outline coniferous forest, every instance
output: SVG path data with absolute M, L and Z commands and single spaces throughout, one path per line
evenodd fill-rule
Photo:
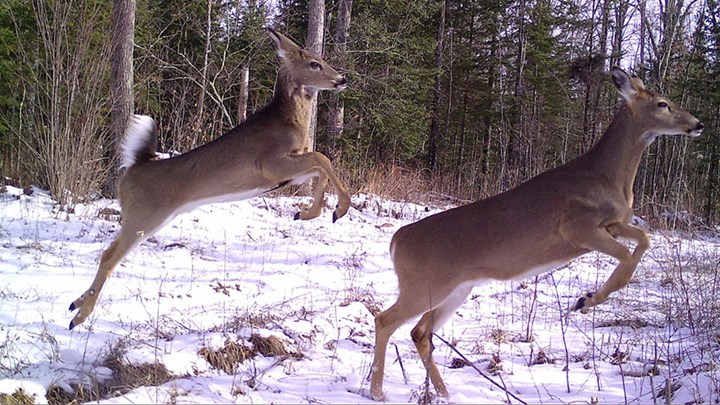
M 152 116 L 158 122 L 160 151 L 181 153 L 222 135 L 271 100 L 277 68 L 276 53 L 263 27 L 270 26 L 303 44 L 320 33 L 323 57 L 349 78 L 349 87 L 340 94 L 320 93 L 314 147 L 329 156 L 351 192 L 371 192 L 401 199 L 448 198 L 460 203 L 496 194 L 587 151 L 602 134 L 620 101 L 607 73 L 615 64 L 641 77 L 646 87 L 667 95 L 706 124 L 701 137 L 661 137 L 645 152 L 635 184 L 635 211 L 653 224 L 675 227 L 713 226 L 720 218 L 720 6 L 717 0 L 408 0 L 201 0 L 2 0 L 0 12 L 0 182 L 21 186 L 34 185 L 47 189 L 66 208 L 88 199 L 113 195 L 119 127 L 112 114 L 119 109 L 111 87 L 118 75 L 112 37 L 120 26 L 134 28 L 131 71 L 127 72 L 131 111 Z M 132 8 L 131 20 L 118 18 L 120 8 Z

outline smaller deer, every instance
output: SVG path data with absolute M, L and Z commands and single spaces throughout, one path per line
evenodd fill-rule
M 574 310 L 590 308 L 607 300 L 609 295 L 627 285 L 650 242 L 645 232 L 629 223 L 632 216 L 633 194 L 632 187 L 643 152 L 661 134 L 698 136 L 704 128 L 700 121 L 665 97 L 645 89 L 643 83 L 616 67 L 611 72 L 615 86 L 625 101 L 602 137 L 590 151 L 572 161 L 537 176 L 515 188 L 496 196 L 434 215 L 399 229 L 391 239 L 390 250 L 399 286 L 399 295 L 395 304 L 375 317 L 376 337 L 369 396 L 376 400 L 384 399 L 383 382 L 386 349 L 389 339 L 396 329 L 413 318 L 423 315 L 410 334 L 437 393 L 447 398 L 448 392 L 432 355 L 432 336 L 464 301 L 474 286 L 485 280 L 524 279 L 556 268 L 590 251 L 597 251 L 613 257 L 620 262 L 609 278 L 596 293 L 589 293 L 577 301 Z M 627 239 L 637 243 L 633 252 L 616 239 Z
M 280 66 L 273 99 L 267 106 L 221 137 L 179 156 L 162 160 L 152 160 L 156 150 L 156 125 L 150 117 L 136 115 L 128 127 L 122 146 L 122 165 L 126 170 L 119 183 L 118 191 L 122 214 L 122 226 L 116 238 L 102 254 L 98 271 L 90 287 L 70 305 L 70 311 L 78 310 L 68 327 L 72 329 L 86 320 L 93 310 L 103 286 L 117 264 L 128 252 L 160 229 L 180 213 L 184 213 L 206 204 L 247 199 L 289 184 L 300 184 L 313 177 L 318 178 L 313 190 L 313 203 L 295 215 L 295 219 L 313 219 L 321 214 L 325 189 L 329 179 L 338 194 L 338 204 L 333 214 L 333 222 L 345 215 L 350 205 L 350 199 L 327 157 L 320 153 L 308 151 L 308 130 L 311 117 L 311 99 L 320 90 L 342 91 L 346 86 L 347 80 L 318 56 L 300 47 L 284 36 L 268 28 L 268 33 L 275 43 L 280 62 Z

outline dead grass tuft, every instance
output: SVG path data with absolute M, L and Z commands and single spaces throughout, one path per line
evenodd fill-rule
M 126 342 L 122 340 L 112 347 L 108 356 L 102 364 L 112 371 L 112 378 L 102 382 L 96 382 L 88 386 L 84 385 L 70 385 L 75 391 L 71 393 L 57 386 L 52 386 L 48 389 L 46 398 L 50 404 L 77 404 L 97 401 L 120 396 L 136 388 L 146 386 L 159 386 L 178 377 L 168 371 L 162 363 L 136 365 L 128 364 L 123 360 L 126 352 Z
M 508 337 L 509 332 L 499 328 L 498 328 L 491 330 L 491 331 L 489 335 L 490 340 L 492 341 L 496 344 L 500 344 L 505 343 L 509 340 Z
M 106 207 L 99 210 L 96 215 L 99 218 L 107 221 L 118 222 L 118 224 L 121 220 L 121 211 L 110 207 Z
M 469 362 L 464 359 L 456 357 L 454 357 L 451 361 L 450 366 L 449 364 L 448 368 L 453 369 L 457 369 L 472 365 Z
M 548 356 L 542 349 L 538 351 L 538 352 L 532 359 L 529 365 L 554 364 L 557 362 L 556 361 L 553 357 Z
M 163 384 L 176 378 L 173 374 L 169 372 L 163 364 L 159 363 L 149 363 L 138 365 L 133 365 L 124 363 L 119 359 L 113 358 L 106 362 L 105 366 L 113 370 L 113 378 L 109 381 L 101 384 L 102 391 L 109 393 L 110 397 L 119 396 L 124 394 L 135 388 L 145 386 L 158 386 Z
M 252 358 L 257 354 L 254 349 L 239 343 L 227 340 L 222 348 L 215 350 L 207 347 L 203 347 L 198 351 L 198 355 L 202 357 L 214 368 L 222 370 L 228 374 L 235 374 L 238 366 L 248 359 Z
M 0 394 L 0 405 L 31 405 L 35 403 L 35 399 L 32 395 L 28 395 L 21 387 L 12 394 Z
M 494 353 L 491 357 L 489 361 L 489 363 L 487 367 L 487 371 L 492 375 L 494 376 L 498 375 L 504 371 L 503 368 L 502 361 L 499 355 L 499 353 Z
M 49 387 L 46 394 L 46 398 L 49 404 L 54 405 L 71 405 L 80 404 L 93 401 L 99 401 L 101 398 L 97 386 L 93 388 L 87 388 L 81 385 L 73 385 L 70 385 L 74 392 L 69 392 L 57 386 L 53 386 Z
M 354 302 L 358 302 L 363 304 L 374 317 L 382 311 L 382 303 L 377 300 L 372 294 L 372 292 L 366 289 L 358 289 L 354 288 L 346 292 L 349 293 L 338 306 L 345 307 L 349 305 Z
M 228 374 L 235 374 L 238 370 L 238 366 L 248 359 L 252 359 L 259 354 L 268 357 L 289 357 L 301 360 L 304 356 L 300 353 L 296 351 L 288 349 L 289 342 L 275 336 L 269 336 L 265 337 L 258 334 L 252 334 L 249 340 L 252 346 L 248 346 L 242 343 L 226 340 L 225 344 L 222 348 L 214 349 L 203 347 L 198 351 L 198 355 L 204 358 L 213 368 L 221 370 Z
M 659 325 L 652 325 L 646 320 L 638 318 L 632 319 L 618 319 L 602 321 L 598 323 L 596 327 L 600 328 L 607 327 L 628 327 L 634 330 L 644 328 L 649 326 L 660 327 Z
M 298 359 L 303 358 L 303 354 L 287 349 L 288 342 L 275 336 L 271 336 L 263 337 L 258 334 L 254 334 L 250 337 L 250 341 L 258 353 L 266 357 L 292 357 Z
M 419 405 L 442 404 L 446 403 L 446 399 L 438 395 L 430 389 L 429 383 L 427 382 L 416 389 L 412 391 L 409 401 L 413 402 Z
M 210 328 L 209 332 L 215 332 L 238 333 L 246 328 L 256 328 L 265 329 L 277 324 L 279 317 L 268 310 L 257 313 L 246 313 L 234 316 L 224 323 L 220 325 Z

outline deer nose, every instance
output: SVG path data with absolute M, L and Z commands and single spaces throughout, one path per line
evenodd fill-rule
M 694 129 L 696 131 L 702 131 L 704 128 L 704 124 L 702 122 L 698 122 Z
M 335 92 L 339 92 L 345 89 L 347 86 L 348 81 L 347 80 L 344 76 L 338 76 L 340 77 L 336 78 L 334 86 L 334 90 Z

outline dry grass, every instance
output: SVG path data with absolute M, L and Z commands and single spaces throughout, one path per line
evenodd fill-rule
M 260 354 L 266 357 L 291 357 L 297 359 L 302 359 L 304 356 L 300 353 L 287 349 L 289 342 L 272 335 L 270 336 L 264 337 L 254 333 L 250 338 L 250 343 L 252 343 L 255 350 Z
M 247 360 L 251 359 L 259 354 L 268 357 L 291 357 L 297 359 L 303 358 L 303 354 L 288 349 L 288 342 L 274 336 L 265 337 L 258 334 L 252 334 L 249 340 L 251 346 L 229 340 L 225 342 L 224 346 L 218 349 L 214 349 L 207 347 L 203 347 L 198 351 L 198 355 L 205 359 L 213 368 L 221 370 L 228 374 L 235 374 L 238 370 L 238 366 Z
M 247 328 L 269 328 L 278 323 L 281 317 L 270 310 L 266 310 L 256 313 L 246 313 L 230 317 L 227 321 L 208 330 L 208 332 L 221 332 L 238 333 Z
M 163 364 L 158 363 L 150 364 L 132 365 L 124 361 L 127 343 L 122 340 L 112 347 L 108 356 L 102 364 L 112 371 L 112 377 L 108 380 L 94 383 L 89 386 L 72 384 L 73 392 L 69 392 L 57 386 L 51 386 L 47 391 L 46 398 L 49 404 L 77 404 L 106 399 L 120 396 L 136 388 L 147 386 L 159 386 L 178 377 L 168 371 Z
M 228 340 L 222 348 L 218 349 L 212 349 L 205 346 L 198 351 L 198 355 L 204 358 L 213 368 L 221 370 L 228 374 L 235 374 L 238 366 L 246 360 L 254 357 L 256 353 L 254 349 L 243 344 L 234 342 Z
M 347 295 L 339 304 L 340 307 L 344 307 L 349 305 L 354 302 L 358 302 L 364 305 L 371 314 L 375 316 L 381 312 L 384 304 L 376 298 L 370 290 L 357 288 L 351 288 L 346 291 Z
M 19 389 L 12 394 L 0 394 L 0 405 L 31 405 L 35 403 L 34 397 L 26 393 L 21 389 Z
M 488 367 L 487 365 L 487 370 L 491 375 L 496 376 L 505 371 L 503 370 L 502 359 L 499 353 L 493 353 L 489 360 Z
M 378 164 L 365 169 L 355 170 L 354 179 L 357 191 L 381 196 L 387 198 L 408 201 L 435 206 L 445 206 L 449 204 L 461 205 L 486 196 L 479 193 L 477 188 L 470 184 L 459 184 L 449 175 L 429 175 L 426 170 L 409 168 L 390 164 Z

